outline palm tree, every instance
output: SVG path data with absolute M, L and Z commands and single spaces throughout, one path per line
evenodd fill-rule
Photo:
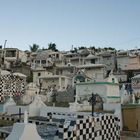
M 57 51 L 59 50 L 57 49 L 56 48 L 56 44 L 51 42 L 51 43 L 48 44 L 48 50 Z
M 35 44 L 34 44 L 31 46 L 30 44 L 29 48 L 30 46 L 30 50 L 31 52 L 35 52 L 39 49 L 39 45 Z

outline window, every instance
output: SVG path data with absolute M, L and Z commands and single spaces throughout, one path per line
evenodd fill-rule
M 38 73 L 38 76 L 41 76 L 41 73 Z
M 36 63 L 39 64 L 40 64 L 40 60 L 36 60 Z
M 91 64 L 95 64 L 95 59 L 91 59 Z
M 41 60 L 42 65 L 43 64 L 46 64 L 46 60 Z
M 56 58 L 59 58 L 59 54 L 56 54 Z

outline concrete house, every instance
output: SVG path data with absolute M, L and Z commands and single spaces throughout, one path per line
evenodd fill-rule
M 117 52 L 117 57 L 116 55 L 117 63 L 117 68 L 121 70 L 124 70 L 128 67 L 129 63 L 129 52 L 127 51 L 120 51 L 122 52 Z
M 90 64 L 86 65 L 80 65 L 76 67 L 77 71 L 79 70 L 83 70 L 86 76 L 92 79 L 96 79 L 96 80 L 100 79 L 100 80 L 105 78 L 106 74 L 106 66 L 103 64 Z
M 107 66 L 107 70 L 114 70 L 116 67 L 116 58 L 115 51 L 105 51 L 99 54 L 101 60 L 100 61 L 101 64 L 105 64 Z
M 58 75 L 50 75 L 46 76 L 40 76 L 39 78 L 42 82 L 42 88 L 46 90 L 48 92 L 50 92 L 52 90 L 60 91 L 64 91 L 71 87 L 72 85 L 72 78 L 66 76 Z
M 84 60 L 85 64 L 100 64 L 100 63 L 101 60 L 99 56 L 95 55 L 94 55 L 90 53 Z
M 4 64 L 6 69 L 10 69 L 12 67 L 17 65 L 21 62 L 26 62 L 27 61 L 27 57 L 26 53 L 16 48 L 6 48 L 2 51 L 4 51 Z
M 75 74 L 75 70 L 76 66 L 75 66 L 70 63 L 69 63 L 66 65 L 57 66 L 56 69 L 56 75 L 61 75 L 71 77 Z
M 66 52 L 68 53 L 64 54 L 63 55 L 63 65 L 68 65 L 66 64 L 70 63 L 75 66 L 78 65 L 84 64 L 83 63 L 83 59 L 79 54 L 79 53 Z

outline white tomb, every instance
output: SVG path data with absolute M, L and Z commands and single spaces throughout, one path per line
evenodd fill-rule
M 130 96 L 125 89 L 125 85 L 123 83 L 121 90 L 120 90 L 121 104 L 125 104 L 130 102 Z
M 34 124 L 28 123 L 28 116 L 27 111 L 25 111 L 24 116 L 24 123 L 15 123 L 13 127 L 12 131 L 8 137 L 7 136 L 6 140 L 43 140 L 39 135 L 36 129 L 36 125 Z
M 12 97 L 11 96 L 10 94 L 10 98 L 4 103 L 3 108 L 3 113 L 7 113 L 8 111 L 8 107 L 12 106 L 16 106 L 16 104 Z
M 36 95 L 33 101 L 29 106 L 29 116 L 40 116 L 40 110 L 42 107 L 46 107 L 46 106 L 41 99 L 42 98 L 38 95 Z

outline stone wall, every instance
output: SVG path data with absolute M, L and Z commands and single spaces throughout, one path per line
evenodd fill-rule
M 126 131 L 140 132 L 140 105 L 134 104 L 136 105 L 130 104 L 132 105 L 126 105 L 122 107 L 123 124 L 123 130 Z

